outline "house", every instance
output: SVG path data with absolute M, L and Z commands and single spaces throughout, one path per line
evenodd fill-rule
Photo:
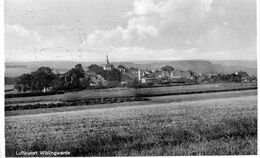
M 50 92 L 51 92 L 53 88 L 51 87 L 44 87 L 42 91 L 43 93 Z
M 158 81 L 154 78 L 144 77 L 141 78 L 141 83 L 144 84 L 153 84 L 157 82 Z
M 247 83 L 251 81 L 249 79 L 245 77 L 241 77 L 241 81 L 245 83 Z
M 169 78 L 170 77 L 170 73 L 167 71 L 161 71 L 159 75 L 157 76 L 160 78 Z
M 91 81 L 89 83 L 90 87 L 95 87 L 99 85 L 95 82 Z
M 118 69 L 121 73 L 125 73 L 127 71 L 125 67 L 120 65 L 119 64 Z
M 94 73 L 96 72 L 86 71 L 85 76 L 86 74 L 86 79 L 87 77 L 89 81 L 89 85 L 92 87 L 101 86 L 107 86 L 108 82 L 109 81 L 106 81 L 101 75 Z
M 191 71 L 187 70 L 174 70 L 170 72 L 170 78 L 180 78 L 184 77 L 190 79 L 194 79 L 194 78 Z

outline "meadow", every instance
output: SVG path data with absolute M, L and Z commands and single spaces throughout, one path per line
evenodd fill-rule
M 146 97 L 153 96 L 176 95 L 184 94 L 199 93 L 203 93 L 223 91 L 232 91 L 239 90 L 256 89 L 258 84 L 254 83 L 223 83 L 221 84 L 209 84 L 195 85 L 175 86 L 165 87 L 143 88 L 138 89 L 130 88 L 119 88 L 101 89 L 97 89 L 85 90 L 74 92 L 68 92 L 64 94 L 60 94 L 44 96 L 25 97 L 15 98 L 5 98 L 5 105 L 15 104 L 32 103 L 41 103 L 50 102 L 65 101 L 63 102 L 74 100 L 79 100 L 91 98 L 102 97 L 114 97 L 137 96 Z
M 194 99 L 188 100 L 184 99 L 177 102 L 171 102 L 175 99 L 168 96 L 167 103 L 163 103 L 158 99 L 148 103 L 133 103 L 129 106 L 126 105 L 131 103 L 114 104 L 108 108 L 95 108 L 83 109 L 76 111 L 67 111 L 52 113 L 43 113 L 14 116 L 5 116 L 5 123 L 6 149 L 6 156 L 15 156 L 16 151 L 69 151 L 72 156 L 141 156 L 148 155 L 152 156 L 161 155 L 248 155 L 257 154 L 257 98 L 255 94 L 245 96 L 235 95 L 228 97 L 219 97 L 208 99 L 204 93 L 204 100 L 198 100 Z
M 224 92 L 210 93 L 201 93 L 178 95 L 172 95 L 153 97 L 145 97 L 143 101 L 138 101 L 124 102 L 118 103 L 104 104 L 80 105 L 59 107 L 47 108 L 38 108 L 27 110 L 28 109 L 13 110 L 9 111 L 5 110 L 5 116 L 11 116 L 26 115 L 44 113 L 52 113 L 59 112 L 72 111 L 76 111 L 90 109 L 99 109 L 116 107 L 135 106 L 143 106 L 153 104 L 169 103 L 174 102 L 195 101 L 209 99 L 224 98 L 237 97 L 248 96 L 252 96 L 257 95 L 257 90 L 244 90 L 242 91 L 230 91 Z M 51 103 L 49 104 L 62 103 L 60 102 L 45 102 L 46 104 Z M 28 104 L 26 103 L 22 103 L 18 105 L 21 106 Z M 31 104 L 37 106 L 38 103 Z M 8 106 L 14 106 L 9 104 Z

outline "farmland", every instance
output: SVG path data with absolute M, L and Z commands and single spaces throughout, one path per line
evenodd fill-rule
M 88 105 L 86 106 L 82 105 L 76 106 L 68 106 L 52 108 L 38 108 L 27 110 L 21 110 L 23 109 L 12 111 L 5 111 L 5 115 L 8 116 L 26 115 L 44 113 L 52 113 L 56 112 L 73 111 L 91 109 L 97 109 L 108 108 L 117 107 L 134 106 L 147 105 L 154 104 L 169 103 L 174 102 L 193 101 L 209 99 L 238 97 L 257 95 L 257 91 L 255 90 L 245 90 L 243 91 L 231 91 L 225 92 L 211 93 L 210 95 L 207 93 L 192 94 L 176 95 L 161 96 L 155 97 L 146 97 L 144 101 L 136 101 L 124 103 L 99 104 Z M 46 104 L 51 103 L 49 104 L 61 103 L 59 102 L 45 102 Z M 31 105 L 33 105 L 37 106 L 37 102 Z M 22 104 L 21 102 L 20 106 L 22 106 L 27 103 Z
M 69 151 L 72 156 L 112 156 L 173 155 L 224 155 L 239 154 L 248 155 L 257 154 L 257 103 L 256 90 L 251 90 L 247 91 L 225 92 L 185 95 L 157 97 L 151 97 L 150 101 L 140 102 L 95 105 L 83 107 L 72 107 L 76 109 L 65 109 L 71 107 L 65 107 L 55 113 L 50 113 L 51 108 L 44 112 L 38 109 L 31 113 L 17 113 L 18 116 L 6 116 L 5 120 L 6 150 L 7 156 L 16 156 L 14 151 Z
M 5 98 L 5 104 L 7 105 L 11 104 L 32 103 L 48 102 L 63 101 L 80 100 L 89 98 L 104 97 L 112 97 L 135 96 L 143 96 L 150 97 L 148 96 L 169 95 L 189 94 L 192 93 L 201 93 L 223 91 L 237 90 L 256 89 L 257 87 L 256 83 L 235 83 L 233 84 L 209 84 L 197 85 L 177 86 L 167 87 L 145 88 L 136 89 L 130 88 L 118 88 L 104 89 L 100 89 L 84 90 L 76 92 L 70 92 L 63 94 L 52 95 L 46 96 L 26 97 L 20 98 Z

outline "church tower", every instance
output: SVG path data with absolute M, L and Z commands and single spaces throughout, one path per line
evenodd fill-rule
M 112 68 L 112 66 L 109 61 L 108 55 L 106 55 L 106 63 L 104 67 L 102 68 L 105 70 L 111 70 Z
M 109 58 L 108 60 L 108 55 L 106 55 L 106 60 L 107 60 L 106 64 L 109 65 L 110 65 Z

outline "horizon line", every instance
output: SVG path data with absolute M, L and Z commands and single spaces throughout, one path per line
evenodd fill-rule
M 110 61 L 111 63 L 116 62 L 116 63 L 119 62 L 140 62 L 157 61 L 257 61 L 257 59 L 174 59 L 170 60 L 172 59 L 166 60 L 167 59 L 150 60 L 114 60 L 114 61 L 110 59 L 112 61 Z M 99 62 L 97 63 L 104 62 L 104 63 L 106 62 L 102 60 L 98 61 L 86 61 L 70 60 L 45 60 L 31 61 L 27 60 L 29 61 L 5 61 L 5 63 L 20 62 L 24 62 L 22 63 L 29 62 L 89 62 L 87 63 Z

